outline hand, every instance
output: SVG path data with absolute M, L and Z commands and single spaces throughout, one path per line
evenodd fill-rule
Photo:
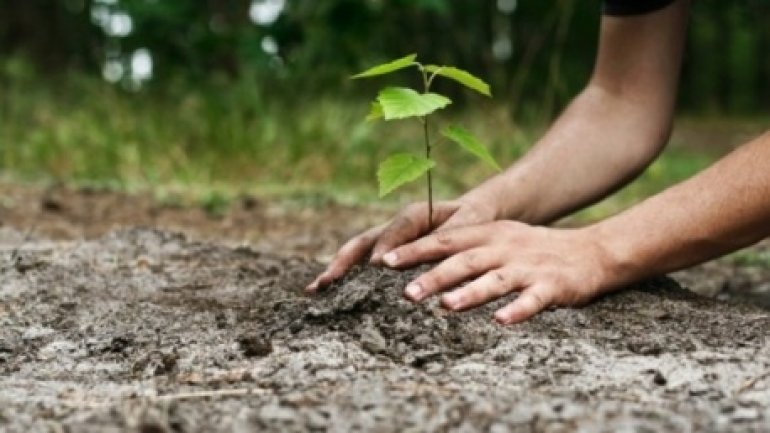
M 505 324 L 519 323 L 552 306 L 572 306 L 584 304 L 615 285 L 605 251 L 588 229 L 555 229 L 531 226 L 513 221 L 498 221 L 480 225 L 438 232 L 395 249 L 382 258 L 389 267 L 407 267 L 418 263 L 446 258 L 442 262 L 407 285 L 404 295 L 417 303 L 432 295 L 454 288 L 465 281 L 472 280 L 466 285 L 443 295 L 441 301 L 445 308 L 455 311 L 463 310 L 478 306 L 515 291 L 521 292 L 517 298 L 494 314 L 496 321 Z
M 363 259 L 366 254 L 371 251 L 370 263 L 381 264 L 383 255 L 393 249 L 427 234 L 430 230 L 427 220 L 428 216 L 428 206 L 426 202 L 409 205 L 389 222 L 380 226 L 373 228 L 351 239 L 342 246 L 326 269 L 305 290 L 309 292 L 314 292 L 320 287 L 325 286 L 340 277 L 356 263 Z M 482 202 L 462 198 L 457 200 L 437 202 L 434 206 L 433 221 L 437 231 L 440 231 L 493 221 L 496 216 L 496 210 Z

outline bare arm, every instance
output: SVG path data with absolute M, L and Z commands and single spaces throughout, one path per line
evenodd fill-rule
M 702 173 L 651 198 L 621 214 L 597 224 L 589 229 L 602 243 L 609 254 L 609 268 L 615 284 L 622 284 L 652 275 L 657 275 L 684 268 L 722 255 L 757 242 L 770 235 L 770 131 L 738 149 Z
M 594 225 L 578 229 L 555 229 L 503 221 L 432 234 L 391 251 L 383 259 L 391 266 L 408 266 L 418 262 L 445 258 L 436 268 L 420 276 L 406 287 L 406 295 L 417 301 L 454 287 L 462 281 L 473 280 L 467 284 L 442 296 L 442 302 L 448 309 L 461 310 L 482 304 L 513 291 L 522 292 L 518 298 L 495 313 L 495 318 L 504 324 L 520 322 L 553 305 L 579 305 L 589 301 L 598 295 L 637 280 L 690 266 L 754 243 L 770 235 L 770 131 L 734 152 L 704 172 L 649 199 L 623 213 Z
M 636 17 L 606 17 L 602 18 L 599 48 L 594 72 L 589 84 L 576 98 L 546 134 L 527 155 L 503 173 L 465 194 L 473 201 L 501 203 L 495 210 L 497 218 L 508 218 L 531 223 L 547 223 L 601 199 L 632 179 L 655 158 L 669 138 L 689 7 L 688 1 L 681 0 L 660 11 Z

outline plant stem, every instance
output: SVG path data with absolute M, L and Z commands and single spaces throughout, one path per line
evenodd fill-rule
M 432 181 L 431 168 L 427 172 L 428 203 L 428 227 L 429 231 L 433 231 L 433 200 Z M 431 147 L 429 133 L 429 127 L 428 118 L 426 115 L 423 120 L 424 137 L 425 143 L 425 148 L 426 158 L 430 160 L 431 152 Z
M 426 176 L 427 178 L 428 202 L 428 230 L 433 232 L 433 199 L 432 176 L 432 169 L 428 169 Z M 429 124 L 428 117 L 427 115 L 422 118 L 424 137 L 426 159 L 430 159 L 431 153 L 431 146 L 429 132 Z M 426 70 L 420 64 L 420 72 L 421 70 L 424 86 L 424 92 L 429 93 L 431 82 L 433 77 L 429 78 Z

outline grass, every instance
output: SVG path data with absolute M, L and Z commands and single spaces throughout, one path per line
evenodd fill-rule
M 369 107 L 364 101 L 351 101 L 341 97 L 325 97 L 307 101 L 288 98 L 260 88 L 255 80 L 245 79 L 226 84 L 211 83 L 201 88 L 172 82 L 169 86 L 131 94 L 97 80 L 75 76 L 56 82 L 46 82 L 8 61 L 0 72 L 0 78 L 10 84 L 0 89 L 0 173 L 15 180 L 99 185 L 128 191 L 151 190 L 160 200 L 175 201 L 180 194 L 196 196 L 198 201 L 213 213 L 220 212 L 232 198 L 244 193 L 294 198 L 312 205 L 332 200 L 349 203 L 383 203 L 376 197 L 376 167 L 385 155 L 401 149 L 420 152 L 419 124 L 378 130 L 384 126 L 362 122 Z M 578 214 L 577 219 L 596 219 L 618 211 L 694 173 L 709 164 L 715 157 L 673 146 L 636 181 L 609 199 Z M 504 166 L 519 157 L 539 135 L 543 127 L 521 127 L 512 123 L 504 107 L 486 104 L 471 112 L 449 114 L 489 144 L 493 153 Z M 438 143 L 448 148 L 436 153 L 441 159 L 435 185 L 438 197 L 451 197 L 479 182 L 492 173 L 482 164 L 466 157 L 455 145 Z M 406 201 L 422 199 L 423 184 L 419 183 L 383 202 L 394 207 Z
M 728 255 L 725 260 L 733 265 L 741 267 L 766 268 L 770 268 L 770 250 L 764 249 L 745 249 Z

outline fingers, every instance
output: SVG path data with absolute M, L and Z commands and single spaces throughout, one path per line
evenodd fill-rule
M 534 285 L 524 290 L 515 300 L 499 310 L 494 314 L 494 318 L 500 323 L 505 325 L 519 323 L 527 320 L 550 306 L 553 301 L 553 287 L 546 285 Z
M 501 255 L 489 248 L 474 248 L 448 258 L 431 270 L 421 275 L 405 287 L 405 296 L 414 301 L 418 302 L 434 294 L 453 287 L 469 279 L 473 278 L 490 270 L 499 267 Z
M 460 288 L 443 296 L 441 301 L 445 308 L 455 311 L 464 310 L 478 306 L 494 300 L 507 294 L 514 290 L 518 290 L 527 284 L 519 274 L 518 276 L 514 269 L 506 268 L 499 268 L 491 270 L 479 278 Z
M 340 277 L 371 250 L 372 252 L 371 263 L 381 263 L 383 254 L 423 235 L 430 230 L 430 226 L 427 220 L 428 212 L 428 203 L 417 203 L 407 207 L 395 218 L 389 223 L 373 228 L 354 238 L 341 247 L 325 271 L 306 287 L 306 291 L 312 292 Z M 433 220 L 437 223 L 444 222 L 457 211 L 458 205 L 451 202 L 446 202 L 435 206 Z
M 383 255 L 389 251 L 415 239 L 425 234 L 431 230 L 428 221 L 428 207 L 427 203 L 417 203 L 406 207 L 383 231 L 373 248 L 371 262 L 374 263 L 381 263 Z M 444 205 L 435 207 L 433 219 L 440 222 L 444 221 L 448 218 L 457 210 L 457 206 Z
M 327 285 L 341 276 L 364 256 L 370 250 L 382 231 L 385 229 L 385 225 L 381 225 L 368 230 L 350 240 L 342 246 L 324 272 L 319 275 L 314 281 L 307 286 L 305 290 L 309 292 L 314 292 L 320 287 Z
M 392 267 L 404 267 L 427 261 L 440 259 L 467 249 L 479 246 L 492 235 L 492 227 L 488 225 L 467 227 L 437 232 L 395 249 L 384 255 L 382 259 L 385 264 Z

